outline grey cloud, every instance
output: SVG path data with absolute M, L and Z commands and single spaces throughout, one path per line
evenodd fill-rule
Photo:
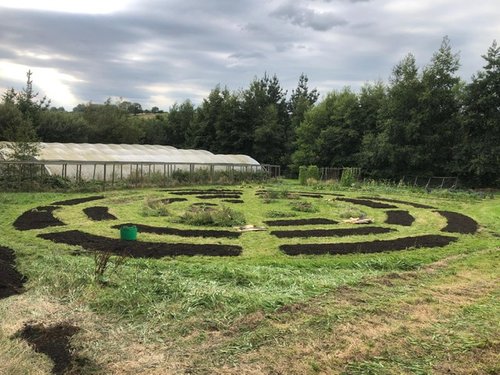
M 342 26 L 348 23 L 344 18 L 338 16 L 331 12 L 320 13 L 308 8 L 297 6 L 293 4 L 285 4 L 280 7 L 271 13 L 272 16 L 289 21 L 293 24 L 298 26 L 311 28 L 317 31 L 326 31 L 336 26 Z

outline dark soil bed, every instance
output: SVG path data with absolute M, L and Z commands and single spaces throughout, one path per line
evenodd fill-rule
M 123 226 L 137 226 L 138 232 L 147 233 L 151 233 L 165 235 L 175 235 L 185 237 L 204 237 L 227 238 L 238 238 L 242 233 L 223 230 L 188 230 L 172 228 L 162 227 L 157 227 L 146 225 L 129 223 L 127 224 L 116 225 L 111 228 L 118 229 Z
M 0 246 L 0 299 L 6 298 L 23 292 L 23 285 L 26 280 L 26 278 L 16 270 L 15 263 L 15 254 L 12 249 Z
M 160 201 L 164 204 L 170 204 L 176 202 L 187 201 L 187 198 L 173 197 L 174 198 L 169 198 L 163 199 Z
M 465 234 L 472 234 L 476 232 L 478 228 L 478 223 L 474 220 L 468 216 L 459 213 L 446 211 L 436 211 L 447 219 L 447 226 L 441 230 L 447 232 Z
M 337 224 L 338 222 L 330 219 L 322 218 L 310 218 L 308 219 L 286 219 L 280 220 L 264 221 L 265 224 L 269 226 L 290 226 L 311 225 L 320 225 Z
M 385 223 L 390 224 L 392 224 L 404 226 L 411 226 L 415 219 L 412 215 L 410 215 L 408 211 L 400 210 L 395 210 L 393 211 L 386 211 L 387 217 Z
M 55 202 L 51 204 L 54 205 L 62 205 L 66 206 L 75 205 L 91 201 L 97 200 L 104 199 L 104 196 L 90 196 L 92 197 L 79 198 L 61 201 Z
M 53 216 L 53 211 L 61 207 L 57 206 L 40 206 L 25 212 L 20 216 L 16 220 L 13 224 L 16 229 L 22 231 L 36 229 L 41 229 L 53 226 L 62 226 L 66 224 L 61 221 Z
M 308 255 L 331 254 L 366 253 L 373 253 L 404 250 L 412 248 L 433 247 L 444 247 L 458 238 L 439 235 L 423 235 L 421 236 L 400 238 L 391 240 L 377 240 L 369 242 L 345 243 L 319 244 L 305 244 L 281 245 L 280 249 L 288 255 L 296 255 L 303 254 Z
M 92 220 L 97 221 L 114 220 L 118 219 L 113 215 L 108 212 L 109 208 L 104 206 L 96 206 L 94 207 L 89 207 L 84 209 L 83 212 Z
M 163 191 L 167 191 L 171 194 L 178 195 L 190 195 L 211 194 L 242 194 L 241 190 L 219 189 L 209 189 L 207 190 L 161 190 Z
M 398 207 L 393 205 L 377 202 L 376 202 L 369 200 L 362 199 L 346 198 L 337 198 L 337 200 L 365 206 L 373 208 L 389 209 L 396 208 Z
M 77 373 L 74 364 L 75 357 L 70 342 L 71 337 L 79 331 L 79 328 L 66 323 L 61 323 L 50 326 L 45 326 L 41 323 L 37 324 L 26 324 L 23 329 L 17 332 L 14 337 L 24 339 L 33 347 L 35 351 L 47 355 L 53 361 L 54 365 L 52 371 L 53 374 Z
M 245 203 L 244 202 L 244 201 L 240 199 L 225 199 L 221 201 L 225 202 L 239 204 Z
M 332 237 L 336 236 L 341 237 L 354 235 L 358 235 L 381 234 L 390 232 L 395 230 L 393 229 L 381 227 L 367 226 L 365 227 L 351 228 L 329 229 L 303 230 L 275 231 L 270 232 L 271 234 L 281 238 L 308 237 Z
M 96 251 L 110 252 L 117 255 L 129 256 L 135 258 L 159 258 L 169 256 L 177 256 L 181 255 L 192 256 L 196 255 L 215 256 L 239 256 L 242 250 L 241 246 L 214 244 L 196 244 L 174 243 L 163 243 L 132 241 L 126 241 L 94 235 L 74 230 L 65 232 L 42 234 L 37 236 L 58 243 L 64 243 L 70 245 L 77 245 L 82 247 L 87 250 Z
M 393 199 L 384 198 L 372 197 L 368 197 L 362 196 L 364 197 L 360 197 L 360 198 L 378 201 L 389 202 L 394 203 L 398 203 L 412 206 L 416 208 L 418 208 L 435 209 L 436 208 L 428 205 L 417 203 L 405 201 Z
M 194 203 L 190 206 L 209 206 L 214 207 L 212 206 L 217 206 L 219 205 L 215 203 L 203 202 L 197 202 L 199 203 Z
M 241 197 L 241 195 L 239 194 L 206 194 L 202 195 L 197 195 L 196 198 L 201 199 L 210 199 L 227 198 L 236 199 Z

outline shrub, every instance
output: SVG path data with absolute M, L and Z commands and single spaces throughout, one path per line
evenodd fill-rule
M 232 226 L 245 224 L 245 218 L 243 213 L 224 206 L 220 208 L 216 208 L 205 206 L 191 206 L 180 218 L 181 223 L 199 226 Z
M 320 172 L 318 166 L 314 165 L 310 165 L 307 169 L 307 179 L 313 179 L 317 181 L 320 180 Z
M 299 169 L 299 183 L 302 185 L 306 185 L 308 176 L 308 171 L 306 166 L 300 166 Z
M 170 216 L 170 213 L 167 208 L 166 204 L 161 201 L 160 199 L 149 196 L 145 197 L 145 198 L 142 210 L 142 216 Z
M 292 210 L 302 212 L 317 212 L 318 210 L 317 208 L 313 206 L 310 202 L 300 201 L 296 201 L 298 202 L 291 202 L 290 205 L 292 209 Z
M 347 168 L 343 168 L 341 177 L 340 181 L 340 185 L 345 187 L 350 186 L 352 186 L 359 179 L 360 173 L 361 172 L 360 168 L 353 168 L 349 167 Z
M 268 218 L 280 218 L 293 217 L 297 216 L 297 214 L 293 212 L 289 212 L 274 210 L 269 210 L 271 211 L 267 211 L 265 215 Z

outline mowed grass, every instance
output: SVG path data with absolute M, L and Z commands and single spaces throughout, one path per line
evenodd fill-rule
M 0 357 L 6 359 L 0 366 L 0 373 L 48 373 L 51 364 L 44 355 L 33 353 L 25 343 L 8 338 L 27 321 L 48 322 L 70 321 L 84 329 L 74 338 L 74 347 L 89 360 L 84 368 L 87 373 L 318 373 L 461 373 L 496 373 L 498 360 L 498 257 L 500 225 L 500 206 L 498 198 L 478 199 L 467 195 L 444 192 L 426 193 L 372 186 L 356 190 L 334 191 L 327 185 L 316 191 L 288 182 L 266 186 L 229 187 L 243 190 L 244 205 L 212 201 L 242 212 L 248 224 L 261 225 L 277 212 L 297 218 L 325 217 L 341 221 L 347 213 L 363 211 L 378 224 L 398 229 L 388 234 L 334 238 L 279 239 L 266 232 L 249 232 L 236 239 L 168 236 L 140 233 L 139 240 L 156 242 L 219 243 L 241 245 L 244 250 L 240 257 L 183 257 L 156 259 L 128 259 L 125 264 L 114 268 L 112 263 L 105 273 L 105 284 L 95 282 L 93 254 L 74 253 L 79 247 L 57 244 L 37 238 L 35 234 L 78 229 L 89 233 L 118 238 L 119 234 L 111 225 L 130 222 L 187 229 L 196 229 L 180 223 L 179 218 L 197 198 L 189 196 L 187 202 L 176 202 L 167 206 L 169 216 L 148 216 L 144 214 L 145 200 L 175 197 L 167 192 L 148 190 L 104 192 L 106 199 L 63 208 L 54 214 L 68 226 L 20 232 L 11 225 L 23 211 L 59 200 L 85 196 L 90 194 L 0 194 L 1 245 L 13 248 L 18 256 L 18 269 L 27 276 L 26 293 L 0 301 Z M 390 253 L 335 256 L 286 256 L 278 249 L 281 243 L 353 242 L 386 239 L 423 234 L 439 234 L 446 221 L 431 210 L 397 204 L 402 209 L 406 209 L 417 219 L 410 228 L 384 224 L 384 210 L 352 205 L 327 195 L 323 199 L 299 198 L 315 207 L 315 212 L 296 212 L 288 199 L 274 199 L 266 203 L 254 193 L 263 188 L 280 191 L 336 192 L 350 197 L 369 195 L 427 204 L 438 208 L 467 214 L 480 223 L 480 231 L 475 235 L 456 235 L 460 240 L 444 248 L 409 250 Z M 92 222 L 82 211 L 84 207 L 107 205 L 119 221 Z M 300 229 L 326 228 L 329 226 L 306 226 Z

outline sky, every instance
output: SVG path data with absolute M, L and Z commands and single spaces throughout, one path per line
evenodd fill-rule
M 420 67 L 429 64 L 433 55 L 439 48 L 444 36 L 449 37 L 454 52 L 459 54 L 461 65 L 459 75 L 466 81 L 484 65 L 483 56 L 495 38 L 500 44 L 500 0 L 182 0 L 14 0 L 0 0 L 0 94 L 11 87 L 19 91 L 26 85 L 26 71 L 31 70 L 35 89 L 52 100 L 52 105 L 70 110 L 80 103 L 102 103 L 108 98 L 138 102 L 146 109 L 156 106 L 164 110 L 187 99 L 198 105 L 218 83 L 233 91 L 247 88 L 253 79 L 275 74 L 289 94 L 296 86 L 301 73 L 308 75 L 310 88 L 317 88 L 322 95 L 349 85 L 356 92 L 364 83 L 380 80 L 387 82 L 395 65 L 410 52 L 414 54 Z

